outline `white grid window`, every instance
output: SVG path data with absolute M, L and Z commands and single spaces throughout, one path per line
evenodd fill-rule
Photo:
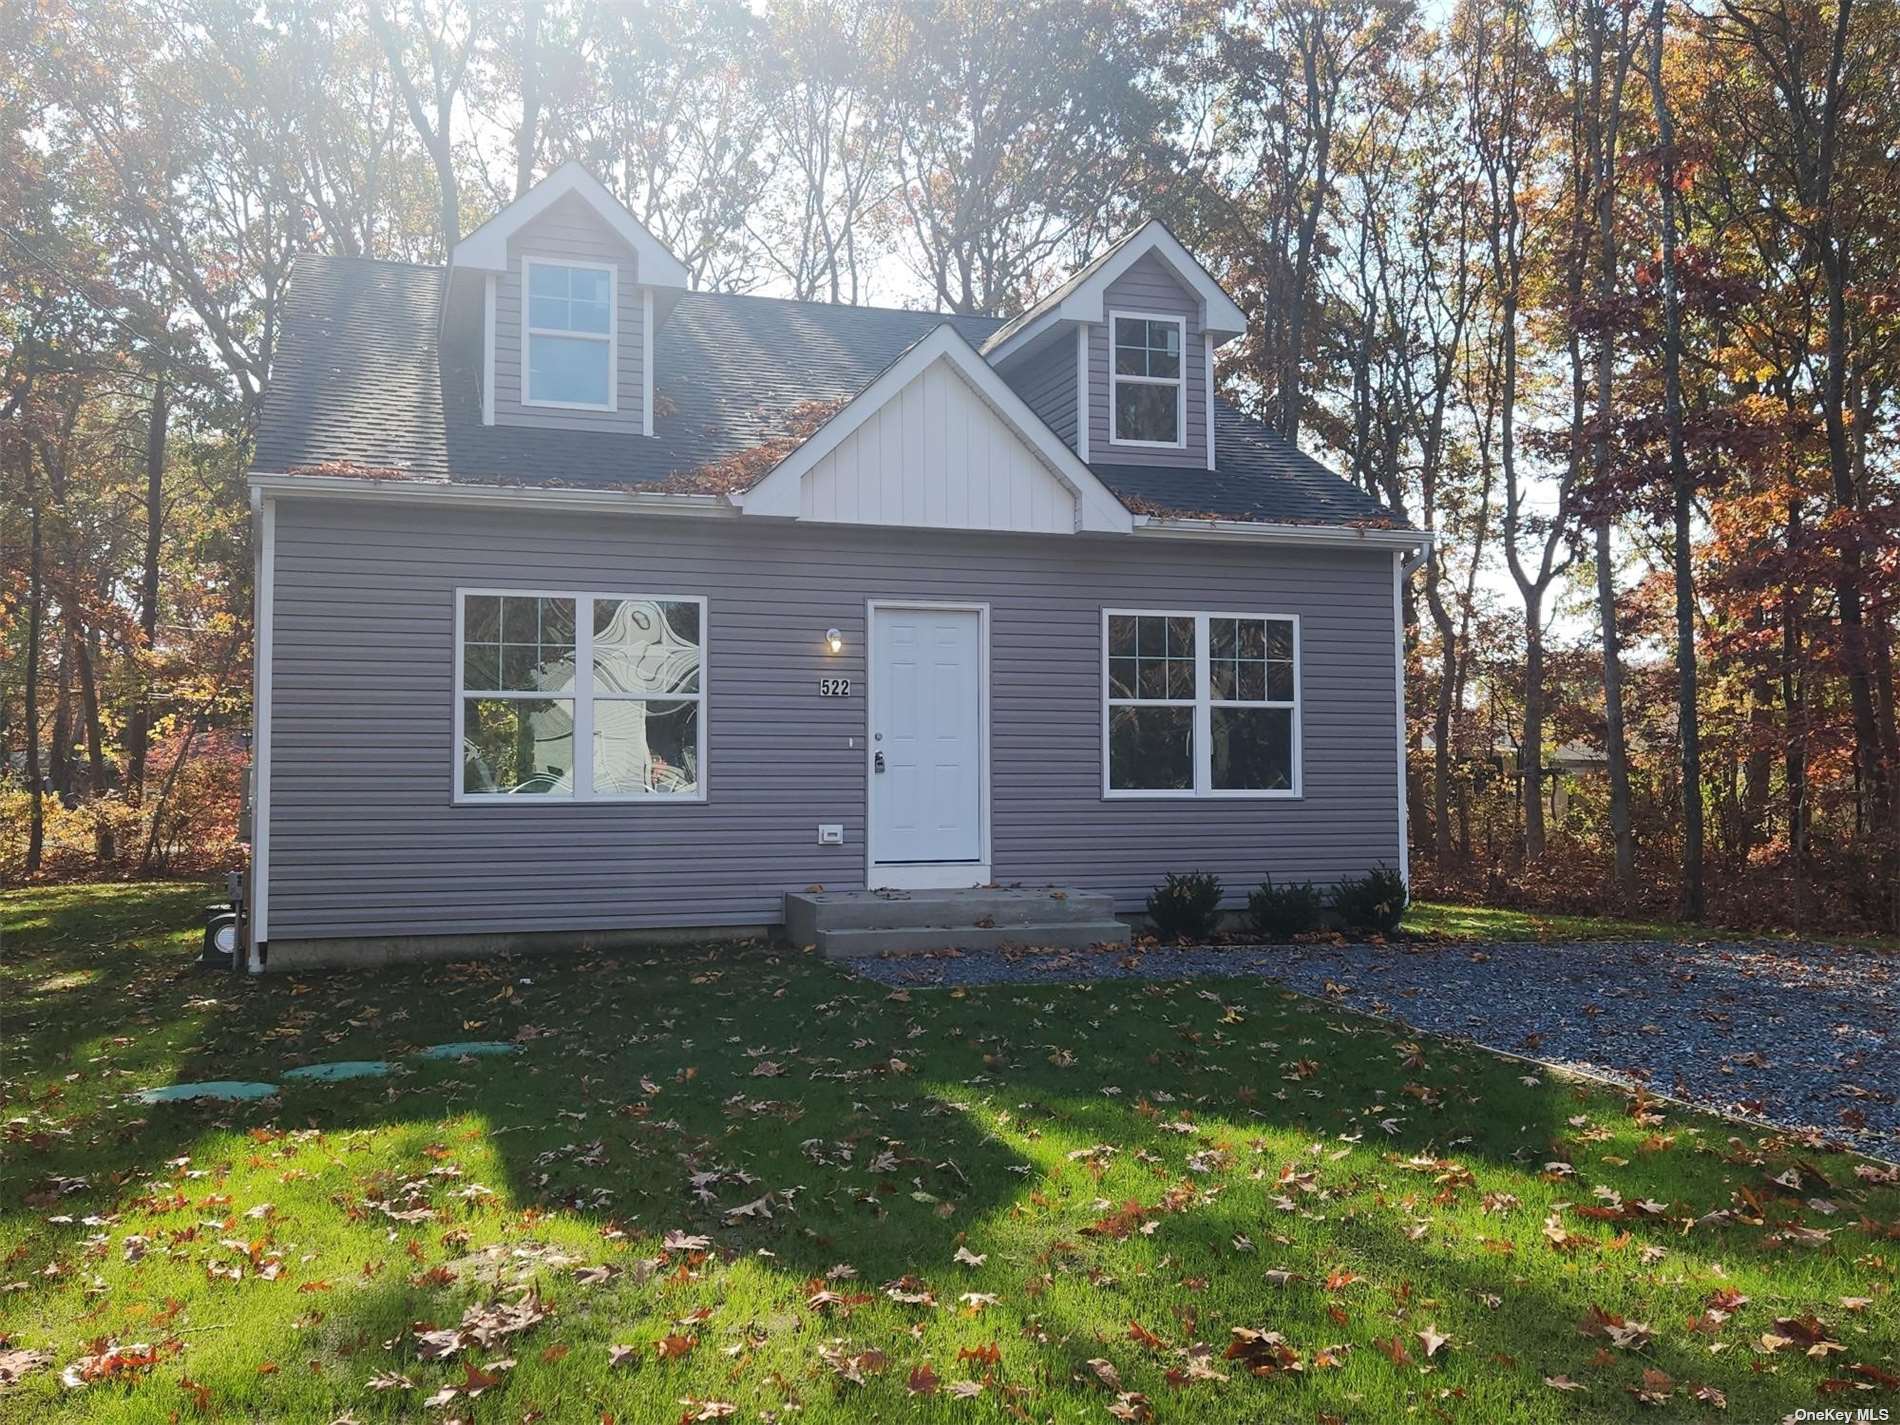
M 466 590 L 457 594 L 456 801 L 588 801 L 703 800 L 705 748 L 705 600 L 688 597 Z
M 1104 795 L 1111 797 L 1293 797 L 1301 795 L 1298 622 L 1294 617 L 1258 614 L 1109 610 L 1104 614 Z
M 614 379 L 616 339 L 614 271 L 611 267 L 528 259 L 524 260 L 524 404 L 590 410 L 614 410 L 616 403 Z
M 1110 316 L 1111 343 L 1110 435 L 1113 443 L 1181 448 L 1185 445 L 1185 317 L 1117 312 Z

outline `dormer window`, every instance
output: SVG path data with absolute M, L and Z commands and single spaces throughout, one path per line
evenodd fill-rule
M 611 266 L 524 259 L 526 303 L 523 404 L 610 412 L 616 408 L 615 273 Z
M 1185 385 L 1183 369 L 1185 319 L 1179 316 L 1115 312 L 1110 314 L 1113 348 L 1111 383 L 1111 441 L 1118 444 L 1181 448 L 1185 443 Z

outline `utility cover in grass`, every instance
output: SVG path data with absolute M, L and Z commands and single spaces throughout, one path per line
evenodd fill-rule
M 475 1057 L 513 1054 L 518 1046 L 504 1041 L 469 1041 L 434 1045 L 417 1051 L 416 1057 L 428 1059 L 457 1059 L 467 1056 Z
M 327 1082 L 361 1078 L 386 1076 L 392 1069 L 387 1061 L 341 1061 L 304 1066 L 286 1071 L 285 1079 Z
M 234 1081 L 209 1081 L 196 1083 L 182 1083 L 138 1092 L 134 1097 L 144 1104 L 198 1100 L 241 1101 L 262 1099 L 278 1094 L 278 1086 L 269 1083 Z

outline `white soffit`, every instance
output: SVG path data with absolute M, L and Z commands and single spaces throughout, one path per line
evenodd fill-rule
M 740 499 L 744 513 L 827 522 L 1044 533 L 1131 532 L 1133 516 L 961 336 L 947 323 L 934 328 Z
M 511 236 L 571 193 L 582 199 L 635 251 L 638 261 L 637 280 L 645 286 L 686 289 L 692 284 L 688 271 L 601 182 L 577 162 L 570 160 L 455 245 L 450 266 L 500 272 L 508 270 L 508 241 Z

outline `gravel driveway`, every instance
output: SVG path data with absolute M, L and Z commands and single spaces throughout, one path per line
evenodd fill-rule
M 1812 1129 L 1881 1158 L 1900 1159 L 1900 1005 L 1893 956 L 1818 943 L 1596 941 L 1543 944 L 1237 947 L 1102 953 L 968 953 L 854 962 L 858 972 L 891 985 L 1065 982 L 1094 979 L 1258 974 L 1297 990 L 1433 1032 L 1600 1074 L 1779 1126 Z

